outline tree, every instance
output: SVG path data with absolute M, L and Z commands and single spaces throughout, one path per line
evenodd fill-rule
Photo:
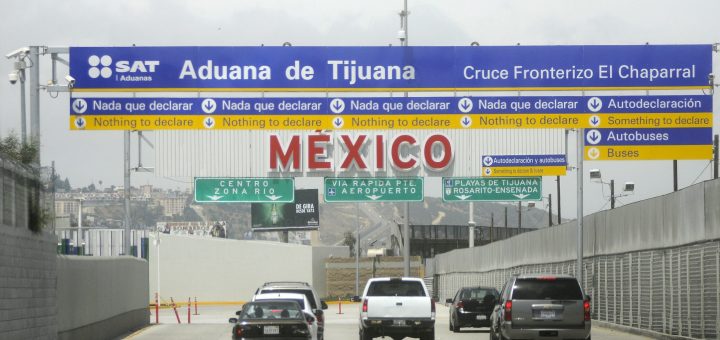
M 1 140 L 0 141 L 0 153 L 1 153 L 19 163 L 26 165 L 32 164 L 39 156 L 39 143 L 36 141 L 22 143 L 14 131 L 11 131 L 9 135 Z
M 352 257 L 355 253 L 355 249 L 356 239 L 354 234 L 350 231 L 346 231 L 344 234 L 343 245 L 345 245 L 349 247 L 350 256 Z

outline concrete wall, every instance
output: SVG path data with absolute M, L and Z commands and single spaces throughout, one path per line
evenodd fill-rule
M 148 286 L 148 262 L 130 257 L 98 257 L 66 256 L 59 255 L 57 259 L 58 277 L 57 281 L 58 307 L 58 339 L 105 339 L 114 337 L 142 327 L 148 324 L 149 314 L 147 306 Z
M 55 260 L 56 246 L 54 235 L 44 233 L 34 234 L 26 228 L 20 228 L 12 226 L 0 225 L 0 339 L 53 339 L 56 335 L 56 264 Z
M 36 183 L 37 178 L 30 170 L 3 159 L 0 153 L 0 339 L 54 339 L 56 335 L 56 293 L 55 289 L 56 279 L 56 242 L 52 230 L 44 230 L 34 233 L 30 230 L 31 217 L 28 201 L 37 197 L 32 194 L 31 184 Z
M 325 258 L 344 256 L 348 253 L 347 247 L 315 247 L 274 242 L 203 238 L 189 236 L 160 234 L 160 256 L 154 241 L 158 234 L 152 234 L 149 253 L 150 267 L 150 301 L 154 301 L 154 295 L 158 288 L 158 261 L 160 270 L 160 290 L 161 301 L 169 303 L 171 296 L 177 302 L 196 297 L 199 302 L 226 302 L 250 300 L 256 289 L 266 281 L 304 281 L 312 284 L 320 296 L 325 296 L 324 263 Z
M 720 238 L 720 179 L 698 184 L 670 194 L 589 215 L 584 218 L 584 256 L 608 255 L 634 251 L 671 247 Z M 516 236 L 510 239 L 471 249 L 460 249 L 436 256 L 434 266 L 428 266 L 438 274 L 457 272 L 481 272 L 523 265 L 538 264 L 568 261 L 576 259 L 577 223 L 573 222 Z

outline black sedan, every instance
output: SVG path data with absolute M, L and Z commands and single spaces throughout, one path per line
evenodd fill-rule
M 244 305 L 242 310 L 237 312 L 238 318 L 230 318 L 229 322 L 235 324 L 232 331 L 233 339 L 249 340 L 252 339 L 266 339 L 270 338 L 275 340 L 288 339 L 298 340 L 299 339 L 312 339 L 311 324 L 315 320 L 313 316 L 303 312 L 299 304 L 293 300 L 266 300 L 262 301 L 250 302 Z
M 489 287 L 463 287 L 458 290 L 453 299 L 447 299 L 446 303 L 450 304 L 449 313 L 450 311 L 449 329 L 454 332 L 458 332 L 461 327 L 490 327 L 490 318 L 494 307 L 499 297 L 499 293 L 495 288 Z

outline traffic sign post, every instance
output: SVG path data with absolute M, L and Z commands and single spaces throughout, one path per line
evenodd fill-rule
M 536 177 L 476 178 L 471 177 L 459 178 L 445 177 L 442 179 L 443 185 L 443 200 L 447 202 L 468 201 L 537 201 L 541 200 L 542 194 L 542 177 Z
M 324 193 L 325 201 L 329 203 L 336 202 L 405 202 L 422 201 L 424 197 L 424 179 L 420 177 L 414 177 L 410 178 L 324 178 Z
M 195 201 L 199 203 L 286 203 L 294 202 L 294 178 L 195 178 Z

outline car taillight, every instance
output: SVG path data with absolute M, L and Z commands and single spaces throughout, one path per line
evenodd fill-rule
M 507 321 L 511 321 L 512 319 L 512 302 L 513 301 L 509 300 L 505 302 L 504 309 L 504 320 Z
M 464 305 L 462 301 L 459 301 L 456 306 L 456 308 L 464 308 Z
M 316 317 L 317 321 L 320 323 L 324 322 L 324 314 L 317 314 Z
M 236 327 L 235 332 L 237 337 L 242 337 L 243 335 L 243 328 L 241 327 Z
M 368 311 L 368 300 L 366 299 L 363 300 L 362 312 L 367 313 Z
M 590 301 L 588 300 L 584 300 L 583 304 L 584 310 L 584 320 L 586 321 L 590 321 L 591 319 L 591 308 Z

